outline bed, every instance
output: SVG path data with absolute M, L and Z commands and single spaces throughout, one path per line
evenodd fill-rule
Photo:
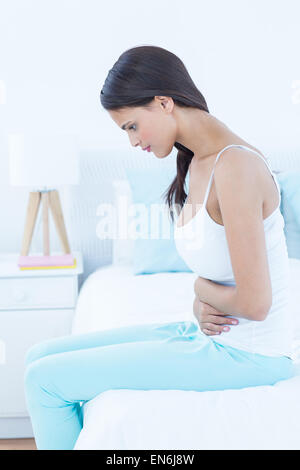
M 84 405 L 84 425 L 75 446 L 75 450 L 88 449 L 300 449 L 300 365 L 299 361 L 300 327 L 299 295 L 300 287 L 300 259 L 290 259 L 293 296 L 291 306 L 295 323 L 293 351 L 297 375 L 291 379 L 279 382 L 273 386 L 262 386 L 233 390 L 201 392 L 174 390 L 110 390 L 100 394 Z M 73 324 L 73 333 L 87 332 L 140 323 L 165 322 L 180 320 L 193 320 L 192 310 L 194 273 L 160 273 L 135 277 L 128 266 L 118 267 L 111 265 L 100 269 L 91 274 L 82 287 Z M 114 285 L 118 285 L 118 296 L 111 296 Z M 159 290 L 163 294 L 155 298 L 152 293 Z M 148 300 L 146 306 L 145 296 Z
M 294 324 L 293 357 L 295 365 L 295 376 L 272 386 L 262 386 L 233 390 L 200 392 L 176 390 L 110 390 L 102 393 L 83 405 L 84 425 L 75 445 L 74 450 L 97 449 L 221 449 L 245 450 L 250 449 L 300 449 L 300 276 L 299 235 L 293 232 L 287 215 L 286 226 L 293 239 L 289 247 L 291 278 L 290 293 L 290 307 L 292 311 Z M 72 335 L 136 324 L 189 320 L 196 321 L 191 310 L 194 297 L 193 285 L 196 274 L 191 272 L 160 272 L 142 275 L 134 275 L 131 264 L 132 250 L 132 241 L 113 241 L 111 247 L 111 261 L 102 266 L 88 264 L 87 275 L 82 282 L 72 328 Z M 103 178 L 104 159 L 89 155 L 84 161 L 84 184 L 88 185 L 87 192 L 90 197 L 87 202 L 88 206 L 94 198 L 90 175 Z M 110 179 L 115 192 L 110 201 L 116 200 L 116 193 L 129 190 L 121 173 L 117 175 L 111 170 L 114 164 L 110 158 Z M 86 229 L 91 222 L 88 215 L 85 224 L 82 215 L 87 213 L 84 207 L 85 202 L 77 194 L 77 210 L 80 214 L 80 222 Z M 96 248 L 86 250 L 85 260 L 89 263 L 92 259 L 97 261 L 98 244 Z M 293 155 L 283 161 L 289 164 L 289 168 L 298 168 L 299 162 Z M 283 160 L 274 152 L 273 169 Z M 119 295 L 112 295 L 117 284 Z M 128 165 L 129 160 L 124 159 L 123 163 Z M 160 292 L 155 297 L 152 292 Z

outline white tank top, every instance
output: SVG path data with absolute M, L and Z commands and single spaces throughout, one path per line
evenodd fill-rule
M 272 304 L 265 321 L 254 321 L 239 317 L 238 325 L 230 325 L 230 330 L 214 336 L 207 336 L 217 343 L 227 345 L 250 352 L 271 356 L 286 356 L 291 357 L 292 333 L 292 320 L 289 307 L 289 265 L 288 254 L 284 232 L 284 220 L 280 210 L 281 197 L 279 184 L 268 163 L 259 153 L 243 145 L 233 144 L 227 146 L 219 152 L 215 161 L 203 202 L 200 209 L 185 225 L 178 227 L 176 223 L 174 231 L 174 239 L 178 253 L 182 257 L 189 268 L 199 276 L 224 285 L 236 285 L 232 268 L 224 226 L 217 223 L 210 217 L 206 209 L 206 205 L 216 163 L 223 151 L 230 147 L 242 147 L 257 154 L 266 164 L 270 171 L 276 184 L 279 195 L 279 204 L 272 214 L 263 220 L 267 252 L 272 289 Z M 229 316 L 234 318 L 234 314 Z

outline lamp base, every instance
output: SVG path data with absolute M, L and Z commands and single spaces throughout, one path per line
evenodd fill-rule
M 52 256 L 50 256 L 49 237 L 49 226 L 48 209 L 50 207 L 59 237 L 62 245 L 63 251 L 66 255 L 70 253 L 70 249 L 60 201 L 58 190 L 46 190 L 41 192 L 35 191 L 30 192 L 27 210 L 26 220 L 22 244 L 20 262 L 21 264 L 26 263 L 38 214 L 40 203 L 42 200 L 43 232 L 43 259 L 48 263 L 47 257 L 51 264 Z M 66 259 L 66 264 L 70 265 L 70 260 Z M 38 265 L 40 265 L 39 259 L 37 261 Z M 62 260 L 58 262 L 64 262 L 63 258 Z
M 19 255 L 18 265 L 20 269 L 43 269 L 72 268 L 76 268 L 76 260 L 72 254 L 65 254 L 63 255 L 53 255 L 25 256 Z

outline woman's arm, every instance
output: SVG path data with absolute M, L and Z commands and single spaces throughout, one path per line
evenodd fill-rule
M 247 312 L 241 307 L 236 286 L 229 286 L 218 284 L 212 281 L 199 276 L 196 279 L 194 285 L 194 291 L 196 296 L 203 302 L 207 303 L 219 311 L 226 315 L 245 318 L 251 320 L 258 321 L 262 319 L 260 315 L 256 312 Z

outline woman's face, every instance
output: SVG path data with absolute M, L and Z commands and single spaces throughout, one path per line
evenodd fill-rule
M 171 152 L 176 141 L 176 132 L 177 128 L 173 113 L 174 105 L 172 98 L 168 97 L 155 97 L 148 108 L 137 107 L 118 110 L 112 110 L 108 111 L 113 120 L 121 129 L 125 125 L 125 130 L 128 134 L 131 145 L 135 147 L 139 146 L 143 149 L 150 146 L 150 151 L 154 153 L 158 158 L 162 158 L 168 156 Z

